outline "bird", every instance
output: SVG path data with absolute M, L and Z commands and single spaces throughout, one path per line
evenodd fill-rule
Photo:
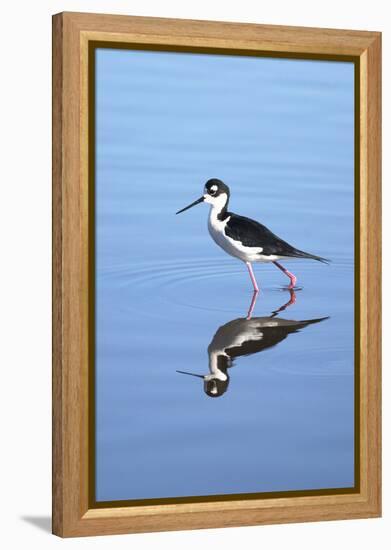
M 272 263 L 286 275 L 290 281 L 287 289 L 295 289 L 297 281 L 296 276 L 284 267 L 279 260 L 284 259 L 309 259 L 328 264 L 329 260 L 325 258 L 299 250 L 279 237 L 266 227 L 257 221 L 228 211 L 230 196 L 230 188 L 221 179 L 213 178 L 206 182 L 203 195 L 198 199 L 175 213 L 179 214 L 203 202 L 210 204 L 210 209 L 208 221 L 208 228 L 210 235 L 217 245 L 230 255 L 243 261 L 247 267 L 253 287 L 255 293 L 259 293 L 259 287 L 252 267 L 252 263 Z
M 178 370 L 177 372 L 202 379 L 204 383 L 204 391 L 208 397 L 220 397 L 227 391 L 230 379 L 228 370 L 233 366 L 235 359 L 264 351 L 275 346 L 284 340 L 291 334 L 298 333 L 306 327 L 323 321 L 330 318 L 326 317 L 296 321 L 276 317 L 276 312 L 266 317 L 243 318 L 234 319 L 219 327 L 208 346 L 209 374 L 204 375 Z M 278 311 L 282 310 L 286 306 L 282 306 Z

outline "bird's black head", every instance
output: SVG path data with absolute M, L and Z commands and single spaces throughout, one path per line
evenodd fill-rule
M 221 380 L 217 378 L 208 379 L 204 381 L 204 393 L 210 397 L 219 397 L 223 395 L 227 391 L 229 383 L 229 377 L 227 377 L 226 380 Z
M 229 376 L 225 373 L 225 378 L 223 379 L 218 376 L 206 375 L 206 376 L 199 374 L 178 370 L 176 372 L 198 378 L 202 379 L 204 382 L 204 391 L 207 396 L 212 397 L 219 397 L 223 395 L 227 391 L 229 383 Z
M 216 178 L 212 178 L 207 181 L 205 185 L 204 190 L 205 195 L 209 195 L 211 197 L 215 198 L 224 193 L 229 197 L 230 193 L 229 187 L 222 181 Z
M 192 203 L 175 213 L 178 214 L 185 211 L 194 206 L 203 202 L 210 204 L 222 215 L 226 212 L 228 204 L 230 194 L 229 187 L 220 180 L 215 178 L 212 178 L 207 181 L 204 187 L 204 194 L 198 199 Z

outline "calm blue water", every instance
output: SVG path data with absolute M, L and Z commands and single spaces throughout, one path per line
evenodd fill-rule
M 96 487 L 97 501 L 344 487 L 354 486 L 354 298 L 354 202 L 354 66 L 348 63 L 112 50 L 97 50 L 96 279 Z M 253 291 L 245 266 L 219 249 L 207 234 L 207 205 L 200 205 L 176 217 L 174 212 L 201 196 L 204 182 L 213 176 L 224 180 L 231 188 L 230 210 L 259 220 L 292 245 L 333 260 L 330 266 L 308 261 L 285 262 L 298 278 L 297 302 L 272 317 L 272 313 L 290 300 L 286 277 L 272 265 L 254 265 L 261 291 L 250 322 L 245 320 Z M 209 360 L 224 351 L 230 356 L 226 383 L 214 385 L 219 397 L 209 397 L 204 379 L 176 372 L 210 375 Z M 238 342 L 249 341 L 245 356 L 238 352 Z M 328 318 L 311 324 L 298 322 Z

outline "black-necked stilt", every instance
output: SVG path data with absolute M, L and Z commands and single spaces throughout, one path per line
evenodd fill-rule
M 325 263 L 329 263 L 325 258 L 304 252 L 295 248 L 271 232 L 268 228 L 256 221 L 227 211 L 230 195 L 229 187 L 220 180 L 213 178 L 206 182 L 203 196 L 176 213 L 176 215 L 202 202 L 206 202 L 211 205 L 208 223 L 209 232 L 214 241 L 229 254 L 245 262 L 247 266 L 255 292 L 259 292 L 259 290 L 252 266 L 252 262 L 271 262 L 288 276 L 290 280 L 289 288 L 294 288 L 297 281 L 296 277 L 278 262 L 278 260 L 296 258 L 316 260 Z
M 251 319 L 239 318 L 231 321 L 219 327 L 208 347 L 209 374 L 203 375 L 182 371 L 178 372 L 203 379 L 205 393 L 211 397 L 219 397 L 227 391 L 230 380 L 228 370 L 233 365 L 236 358 L 261 352 L 277 345 L 291 334 L 296 333 L 308 326 L 328 319 L 328 317 L 298 321 L 279 318 L 274 314 L 268 317 L 255 317 Z

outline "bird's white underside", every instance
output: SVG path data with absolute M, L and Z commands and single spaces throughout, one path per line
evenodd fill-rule
M 263 247 L 248 247 L 226 235 L 224 231 L 226 225 L 230 219 L 230 216 L 224 220 L 219 220 L 218 215 L 226 204 L 227 199 L 227 195 L 224 193 L 216 197 L 204 196 L 204 200 L 211 205 L 208 221 L 208 230 L 213 240 L 226 252 L 232 256 L 237 258 L 245 262 L 258 262 L 263 263 L 275 261 L 281 258 L 281 256 L 272 255 L 262 256 Z

